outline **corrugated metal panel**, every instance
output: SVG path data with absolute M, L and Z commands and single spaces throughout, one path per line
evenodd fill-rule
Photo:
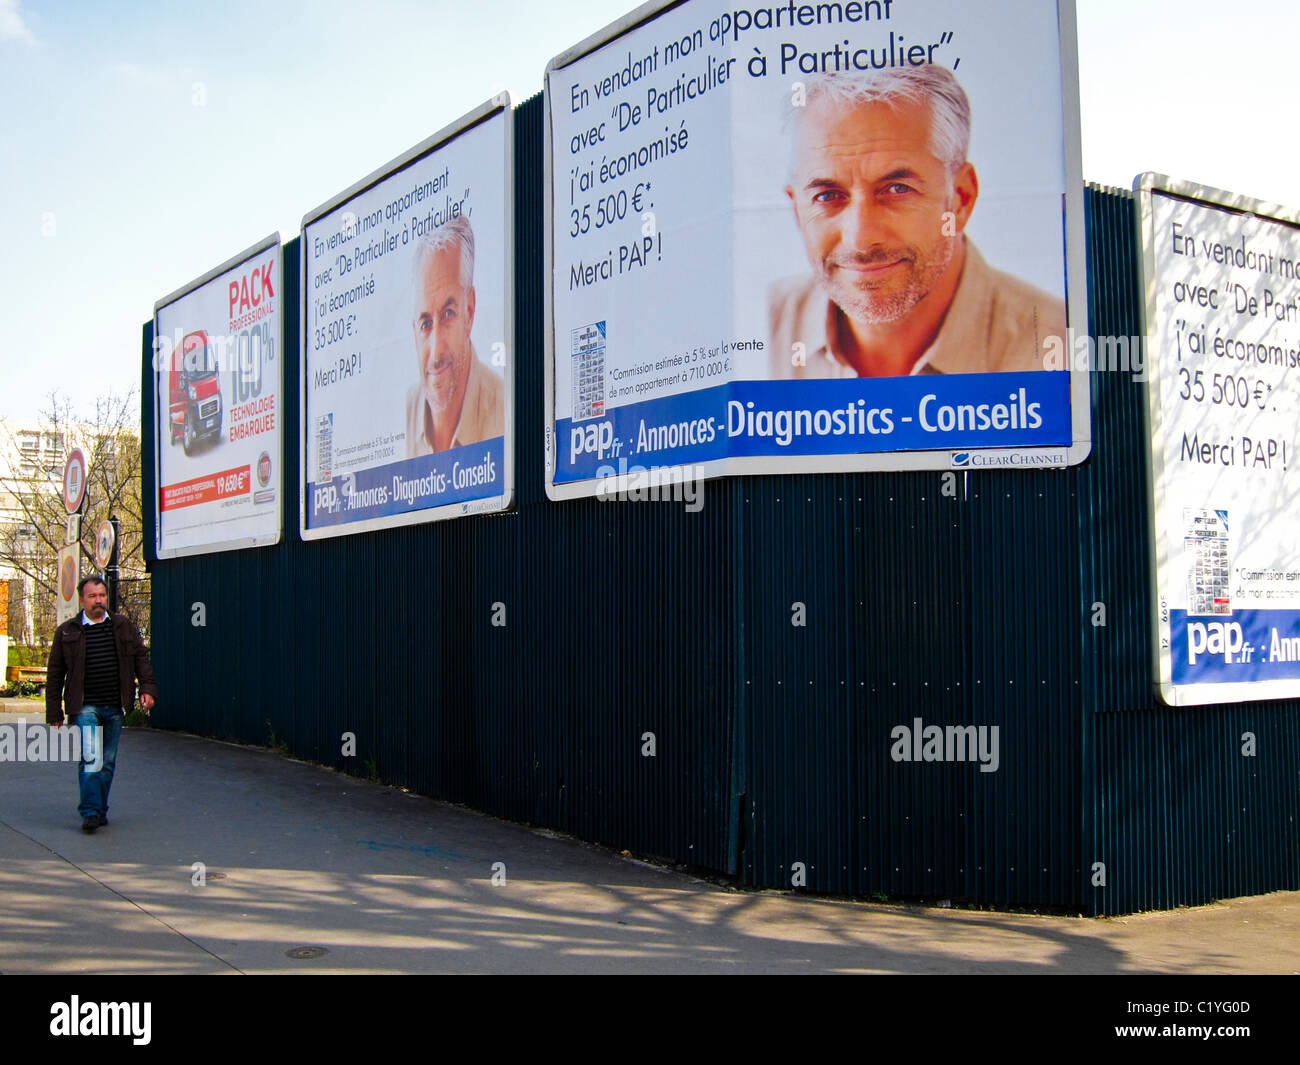
M 1145 448 L 1147 430 L 1145 375 L 1094 372 L 1094 456 L 1079 493 L 1084 549 L 1081 573 L 1083 598 L 1107 605 L 1106 627 L 1085 626 L 1085 729 L 1083 738 L 1086 894 L 1091 911 L 1104 914 L 1204 903 L 1220 898 L 1300 887 L 1300 702 L 1294 700 L 1170 709 L 1156 700 L 1150 649 L 1151 610 L 1150 537 L 1145 503 L 1149 495 Z M 1093 334 L 1135 337 L 1141 328 L 1139 260 L 1133 195 L 1125 191 L 1089 188 L 1086 202 Z M 1258 754 L 1243 756 L 1243 735 L 1255 735 Z M 1092 863 L 1104 864 L 1105 886 L 1093 886 Z
M 516 512 L 309 543 L 297 539 L 296 491 L 287 499 L 285 541 L 277 547 L 154 564 L 154 654 L 165 697 L 155 716 L 161 723 L 261 744 L 274 732 L 297 755 L 589 839 L 737 875 L 751 885 L 786 887 L 801 862 L 810 891 L 902 895 L 1115 912 L 1297 885 L 1297 703 L 1171 711 L 1154 706 L 1149 685 L 1143 383 L 1121 373 L 1094 373 L 1094 457 L 1075 471 L 955 472 L 948 494 L 941 473 L 754 478 L 709 482 L 699 514 L 671 504 L 549 503 L 543 488 L 542 106 L 538 96 L 516 110 Z M 1136 334 L 1136 260 L 1130 196 L 1090 189 L 1086 198 L 1093 333 Z M 926 724 L 997 727 L 1000 768 L 893 760 L 891 730 L 919 718 Z M 1260 738 L 1259 758 L 1229 757 L 1228 739 L 1250 729 Z M 286 302 L 297 305 L 296 241 L 286 246 Z M 1107 888 L 1090 888 L 1091 864 L 1107 862 Z M 297 449 L 289 441 L 285 484 L 297 484 Z M 357 757 L 341 757 L 343 732 L 357 734 Z M 297 394 L 289 389 L 284 424 L 297 425 Z M 207 605 L 207 627 L 189 624 L 195 601 Z M 285 350 L 297 352 L 296 317 L 290 316 Z M 1093 603 L 1106 604 L 1106 626 L 1092 626 Z M 656 757 L 641 755 L 644 733 L 655 733 Z M 506 626 L 492 625 L 494 603 L 504 604 Z
M 1078 901 L 1079 766 L 1078 608 L 1073 604 L 1077 554 L 1069 473 L 1038 472 L 754 479 L 746 484 L 746 645 L 750 791 L 746 877 L 755 884 L 791 884 L 793 862 L 804 862 L 809 889 L 839 893 L 950 897 L 1007 904 L 1074 905 Z M 997 728 L 1000 764 L 996 772 L 981 772 L 976 764 L 894 761 L 892 730 L 919 720 L 925 725 Z M 807 628 L 792 626 L 794 603 L 806 605 Z M 944 495 L 945 479 L 957 494 Z
M 1204 903 L 1216 899 L 1300 887 L 1300 828 L 1297 824 L 1297 797 L 1300 793 L 1300 740 L 1295 703 L 1258 703 L 1185 709 L 1156 708 L 1091 715 L 1098 792 L 1095 860 L 1106 864 L 1106 887 L 1094 889 L 1094 912 L 1109 914 Z M 1243 756 L 1243 735 L 1256 737 L 1257 755 Z
M 155 454 L 155 444 L 153 434 L 154 403 L 155 405 L 153 358 L 152 354 L 153 332 L 152 322 L 146 322 L 142 331 L 141 400 L 141 471 L 150 471 L 154 470 Z M 143 537 L 142 554 L 146 571 L 151 571 L 156 555 L 153 531 L 156 527 L 156 501 L 153 496 L 142 492 L 141 500 Z M 153 479 L 151 474 L 142 474 L 147 481 Z

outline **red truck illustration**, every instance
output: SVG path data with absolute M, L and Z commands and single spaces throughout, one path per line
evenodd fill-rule
M 221 435 L 222 401 L 216 360 L 206 332 L 200 330 L 186 334 L 180 346 L 173 351 L 169 375 L 171 444 L 182 441 L 184 452 L 189 455 L 198 441 L 207 437 Z

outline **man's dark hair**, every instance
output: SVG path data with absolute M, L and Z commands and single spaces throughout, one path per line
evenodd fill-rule
M 103 578 L 97 575 L 92 574 L 82 578 L 78 583 L 78 593 L 79 597 L 83 596 L 85 587 L 90 584 L 98 584 L 106 588 L 106 583 Z

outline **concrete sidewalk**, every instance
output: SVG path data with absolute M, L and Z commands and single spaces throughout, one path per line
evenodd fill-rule
M 939 973 L 1294 973 L 1300 971 L 1300 892 L 1241 899 L 1195 909 L 1109 920 L 1071 919 L 843 902 L 782 893 L 738 891 L 618 857 L 597 848 L 253 749 L 167 732 L 131 729 L 123 735 L 111 803 L 111 825 L 89 835 L 79 829 L 74 768 L 65 764 L 0 763 L 0 973 L 844 972 Z M 43 720 L 39 707 L 28 702 L 25 713 L 0 713 L 0 724 Z M 492 884 L 495 863 L 504 863 L 506 883 Z M 314 957 L 291 957 L 300 948 L 326 948 Z M 195 863 L 203 863 L 207 883 L 196 885 Z

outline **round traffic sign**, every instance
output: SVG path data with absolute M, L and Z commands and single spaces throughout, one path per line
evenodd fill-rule
M 66 458 L 63 479 L 63 501 L 66 511 L 70 514 L 79 512 L 85 499 L 87 487 L 87 461 L 84 452 L 79 448 L 74 448 Z
M 110 521 L 106 520 L 99 525 L 96 535 L 94 559 L 98 568 L 102 571 L 110 562 L 115 541 L 115 530 Z
M 75 556 L 69 556 L 63 559 L 60 571 L 60 584 L 59 588 L 61 597 L 64 602 L 71 602 L 77 597 L 78 569 Z

